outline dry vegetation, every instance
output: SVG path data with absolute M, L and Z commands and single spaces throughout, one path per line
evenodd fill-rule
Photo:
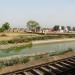
M 6 40 L 10 40 L 18 36 L 23 35 L 38 35 L 36 34 L 23 33 L 0 33 L 0 41 Z

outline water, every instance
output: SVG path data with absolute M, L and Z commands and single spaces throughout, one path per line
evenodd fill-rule
M 45 52 L 49 52 L 49 53 L 62 51 L 67 50 L 69 48 L 75 49 L 75 41 L 70 41 L 68 42 L 54 43 L 48 43 L 44 44 L 34 45 L 31 47 L 18 50 L 0 50 L 0 57 L 3 57 L 15 55 L 21 55 L 34 54 Z

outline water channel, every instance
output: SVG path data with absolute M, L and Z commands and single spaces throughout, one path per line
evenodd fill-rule
M 54 43 L 48 43 L 35 45 L 32 45 L 32 47 L 27 47 L 22 49 L 16 50 L 11 49 L 13 50 L 0 50 L 0 57 L 3 57 L 15 55 L 30 55 L 44 52 L 48 52 L 49 53 L 62 51 L 67 50 L 69 48 L 71 48 L 75 50 L 75 41 L 70 41 L 66 42 Z

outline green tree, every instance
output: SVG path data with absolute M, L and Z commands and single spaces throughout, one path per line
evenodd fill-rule
M 54 31 L 58 31 L 59 29 L 59 25 L 55 25 L 53 28 Z
M 8 30 L 10 28 L 10 24 L 7 22 L 3 24 L 2 27 L 2 31 Z
M 30 21 L 27 22 L 27 27 L 30 31 L 35 32 L 39 31 L 40 30 L 40 26 L 38 22 L 30 20 Z
M 75 31 L 75 27 L 73 27 L 72 30 Z
M 71 27 L 69 26 L 67 26 L 68 31 L 71 31 Z
M 61 29 L 64 30 L 66 28 L 63 26 L 61 26 Z
M 4 31 L 1 27 L 0 30 L 0 32 L 3 32 Z

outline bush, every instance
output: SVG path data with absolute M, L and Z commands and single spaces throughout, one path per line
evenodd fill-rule
M 12 66 L 18 64 L 22 64 L 26 63 L 30 60 L 29 57 L 23 57 L 25 56 L 19 58 L 19 57 L 12 58 L 8 60 L 7 59 L 0 61 L 0 68 L 2 68 L 8 66 Z
M 18 37 L 10 40 L 0 41 L 0 44 L 10 44 L 19 43 L 30 42 L 31 40 L 31 38 L 26 38 L 28 37 L 22 38 L 23 37 Z
M 67 52 L 68 51 L 73 51 L 73 49 L 72 48 L 68 48 Z
M 30 38 L 28 38 L 24 37 L 26 38 L 20 37 L 16 38 L 15 38 L 12 40 L 16 43 L 20 43 L 27 42 L 31 41 Z
M 32 41 L 33 40 L 41 40 L 52 39 L 61 38 L 61 36 L 56 36 L 44 35 L 37 35 L 39 36 L 34 36 L 30 37 Z
M 48 55 L 52 56 L 57 55 L 62 55 L 68 52 L 70 52 L 74 50 L 72 48 L 68 48 L 67 50 L 57 52 L 53 52 L 50 54 Z
M 1 46 L 3 43 L 3 45 L 8 44 L 8 41 L 0 41 Z
M 16 42 L 13 40 L 7 40 L 9 41 L 7 42 L 12 44 Z

